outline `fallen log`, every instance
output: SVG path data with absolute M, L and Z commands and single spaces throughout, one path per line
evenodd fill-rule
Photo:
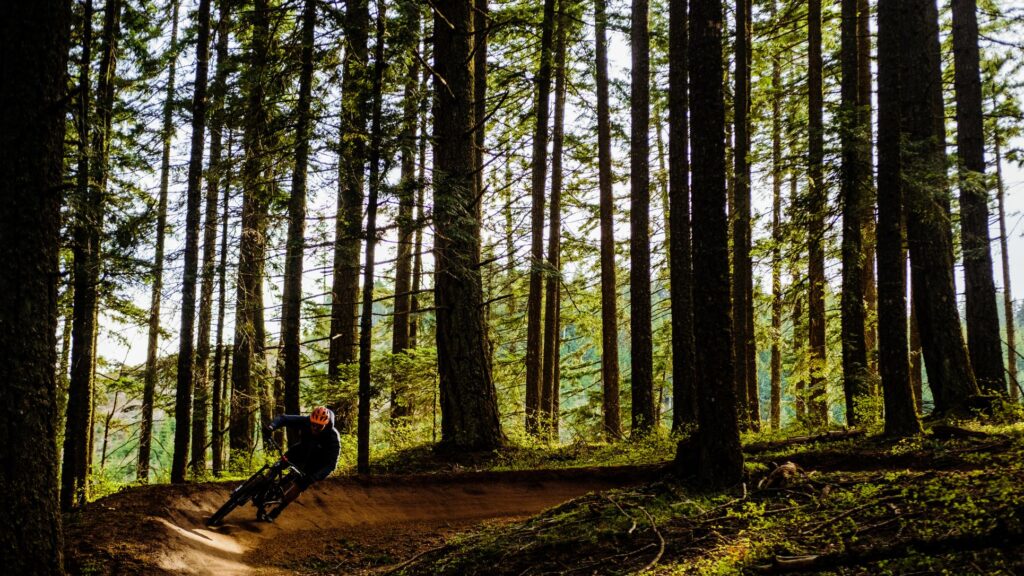
M 841 430 L 829 431 L 821 434 L 800 436 L 788 438 L 782 440 L 752 443 L 744 447 L 743 451 L 748 454 L 752 454 L 770 451 L 776 449 L 794 445 L 843 440 L 860 437 L 866 434 L 864 430 L 856 429 L 851 429 L 847 430 Z

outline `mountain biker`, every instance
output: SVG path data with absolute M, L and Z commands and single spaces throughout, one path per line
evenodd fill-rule
M 323 406 L 318 406 L 308 416 L 296 415 L 278 415 L 267 428 L 268 433 L 282 427 L 298 432 L 300 441 L 291 445 L 279 466 L 283 467 L 291 464 L 304 473 L 286 490 L 280 504 L 269 512 L 259 514 L 261 520 L 273 522 L 280 513 L 306 489 L 315 482 L 324 479 L 332 473 L 337 465 L 340 453 L 340 435 L 334 427 L 335 417 L 334 412 Z

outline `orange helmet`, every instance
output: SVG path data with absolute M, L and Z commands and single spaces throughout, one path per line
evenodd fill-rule
M 311 412 L 309 417 L 311 425 L 316 429 L 319 430 L 326 428 L 330 423 L 330 412 L 325 406 L 318 406 Z

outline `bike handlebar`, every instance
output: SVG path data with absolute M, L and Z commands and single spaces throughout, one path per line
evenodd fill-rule
M 268 426 L 264 428 L 265 439 L 279 454 L 280 461 L 287 463 L 289 469 L 296 473 L 301 477 L 305 477 L 308 475 L 288 461 L 286 458 L 282 447 L 278 444 L 273 435 L 274 429 Z

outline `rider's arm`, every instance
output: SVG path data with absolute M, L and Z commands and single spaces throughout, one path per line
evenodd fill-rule
M 296 415 L 289 415 L 281 414 L 274 419 L 270 425 L 271 429 L 277 429 L 283 427 L 293 427 L 302 425 L 308 422 L 308 418 L 306 416 Z

